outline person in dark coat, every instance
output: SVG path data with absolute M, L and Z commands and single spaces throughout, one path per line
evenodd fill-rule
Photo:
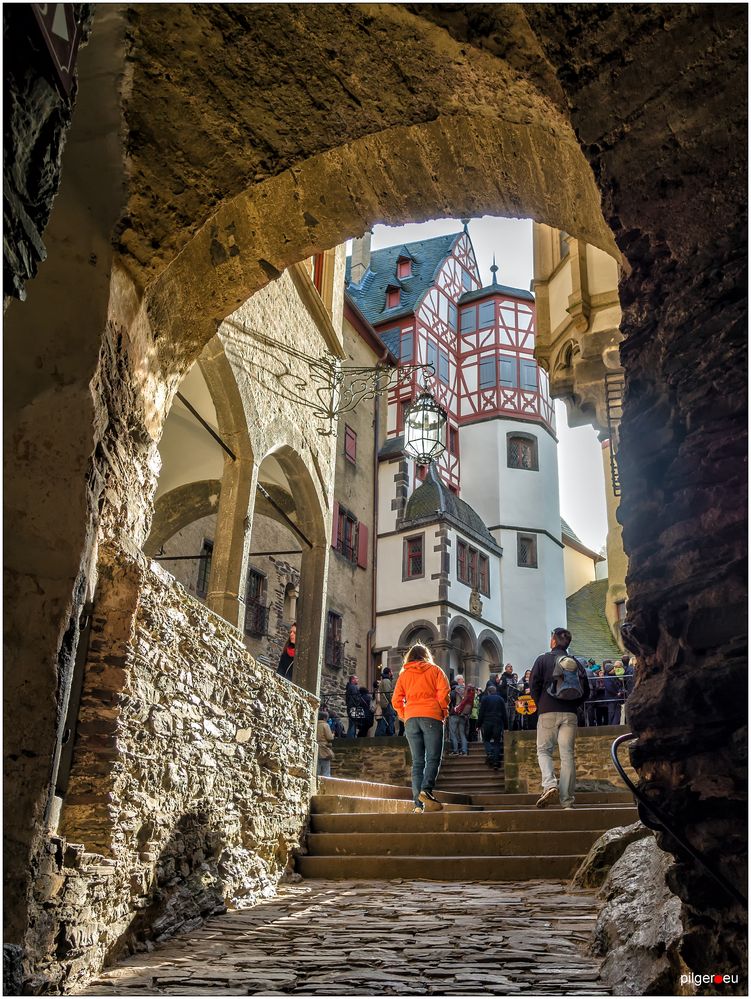
M 590 690 L 586 669 L 579 663 L 575 670 L 582 696 L 571 699 L 560 699 L 549 691 L 557 689 L 554 682 L 555 673 L 559 658 L 569 658 L 568 647 L 573 637 L 567 629 L 558 628 L 552 632 L 549 652 L 538 657 L 533 665 L 530 681 L 530 689 L 538 708 L 537 743 L 537 753 L 542 779 L 542 793 L 536 804 L 541 809 L 559 799 L 564 809 L 573 808 L 576 781 L 575 760 L 575 744 L 577 732 L 577 708 L 588 699 Z M 553 763 L 553 749 L 557 745 L 560 757 L 560 790 Z
M 372 698 L 370 693 L 365 686 L 359 687 L 360 705 L 365 709 L 365 717 L 357 722 L 357 734 L 358 738 L 367 737 L 370 729 L 374 721 L 374 710 Z
M 345 699 L 348 721 L 347 738 L 356 738 L 357 734 L 359 708 L 362 706 L 360 700 L 359 681 L 357 675 L 351 675 L 345 688 Z
M 624 694 L 623 683 L 620 677 L 615 674 L 615 666 L 612 662 L 605 667 L 604 694 L 608 710 L 607 725 L 619 725 L 621 709 L 624 698 Z
M 508 726 L 505 699 L 499 694 L 496 686 L 492 684 L 486 688 L 486 692 L 481 702 L 478 717 L 478 726 L 481 730 L 486 756 L 486 763 L 495 769 L 499 769 L 502 764 L 504 731 Z
M 277 669 L 278 674 L 284 678 L 291 681 L 294 667 L 296 644 L 296 623 L 293 623 L 290 628 L 288 640 L 282 652 Z

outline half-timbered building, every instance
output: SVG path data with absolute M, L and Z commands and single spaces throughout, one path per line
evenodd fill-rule
M 445 668 L 480 681 L 507 660 L 523 671 L 547 645 L 551 629 L 564 623 L 566 613 L 555 426 L 547 376 L 535 361 L 535 301 L 531 292 L 498 284 L 494 265 L 492 284 L 483 287 L 473 246 L 466 227 L 459 233 L 371 251 L 369 234 L 356 242 L 347 267 L 347 293 L 402 365 L 430 364 L 432 376 L 420 371 L 400 380 L 389 396 L 386 439 L 379 456 L 377 623 L 375 649 L 397 662 L 406 646 L 419 639 L 429 640 Z M 447 413 L 445 452 L 430 470 L 403 457 L 404 412 L 425 387 Z

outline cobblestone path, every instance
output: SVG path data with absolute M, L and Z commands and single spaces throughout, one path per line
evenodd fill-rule
M 567 894 L 564 883 L 543 881 L 504 883 L 443 883 L 423 881 L 308 881 L 282 887 L 278 896 L 253 907 L 210 919 L 204 926 L 108 970 L 81 994 L 92 995 L 422 995 L 505 995 L 509 994 L 608 995 L 607 989 L 598 981 L 598 962 L 582 954 L 596 915 L 596 905 L 590 893 Z

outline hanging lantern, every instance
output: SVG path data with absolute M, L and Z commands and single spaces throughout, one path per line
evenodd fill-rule
M 404 451 L 407 456 L 413 458 L 418 464 L 427 465 L 438 458 L 445 450 L 444 436 L 447 419 L 446 413 L 428 392 L 423 392 L 405 412 L 404 421 L 405 442 Z

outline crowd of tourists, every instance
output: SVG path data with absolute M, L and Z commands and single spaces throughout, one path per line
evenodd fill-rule
M 386 671 L 372 693 L 359 685 L 357 676 L 351 676 L 347 688 L 350 722 L 354 722 L 353 736 L 359 735 L 358 728 L 374 723 L 376 711 L 380 709 L 380 721 L 389 727 L 384 718 L 393 714 L 403 724 L 412 759 L 412 787 L 415 812 L 442 810 L 443 806 L 434 791 L 442 760 L 446 726 L 454 755 L 466 754 L 472 714 L 476 711 L 475 728 L 483 740 L 488 765 L 495 768 L 502 766 L 503 734 L 508 725 L 508 687 L 512 682 L 513 670 L 491 678 L 482 692 L 475 689 L 458 676 L 451 686 L 444 672 L 434 662 L 429 649 L 420 643 L 410 648 L 395 684 L 390 670 Z M 536 739 L 542 789 L 536 807 L 544 808 L 558 800 L 564 809 L 573 808 L 576 778 L 574 749 L 579 721 L 578 713 L 590 698 L 590 671 L 567 651 L 572 638 L 567 629 L 558 628 L 551 634 L 550 651 L 538 657 L 520 685 L 516 682 L 516 699 L 527 695 L 534 701 L 537 715 Z M 319 773 L 330 773 L 332 730 L 327 710 L 319 714 Z M 560 779 L 556 776 L 552 753 L 557 744 L 560 758 Z M 360 716 L 366 704 L 374 719 Z

